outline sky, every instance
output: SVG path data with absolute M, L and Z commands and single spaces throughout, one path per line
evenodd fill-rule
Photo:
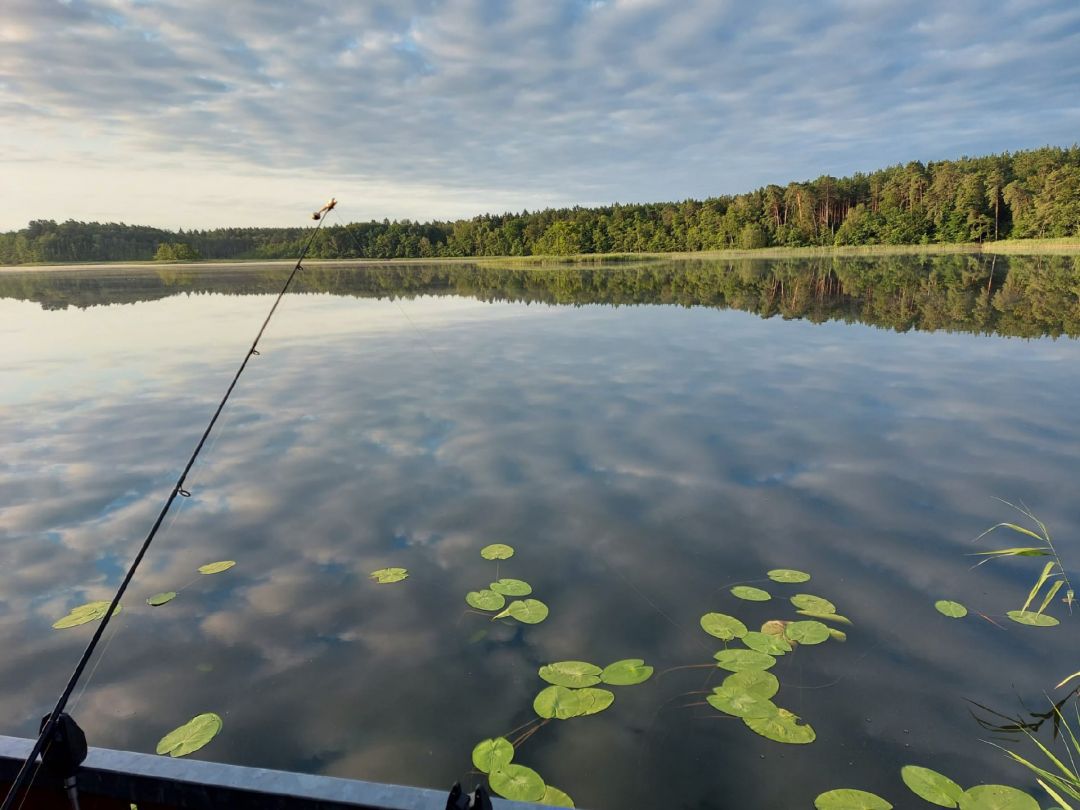
M 30 219 L 120 221 L 173 228 L 299 224 L 331 194 L 340 198 L 342 220 L 450 218 L 552 206 L 673 200 L 747 191 L 767 183 L 848 174 L 915 159 L 931 160 L 1077 142 L 1080 125 L 1080 5 L 1073 0 L 767 0 L 753 4 L 734 0 L 545 0 L 539 3 L 486 0 L 228 0 L 0 0 L 0 229 L 22 228 Z

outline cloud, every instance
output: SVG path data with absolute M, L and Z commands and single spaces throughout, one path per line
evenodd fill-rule
M 764 320 L 743 312 L 657 306 L 555 307 L 417 298 L 396 302 L 314 295 L 287 300 L 189 485 L 193 493 L 147 557 L 76 713 L 95 745 L 150 751 L 163 733 L 203 710 L 221 711 L 226 731 L 203 755 L 211 759 L 440 787 L 463 775 L 474 742 L 528 721 L 542 662 L 644 656 L 661 668 L 708 662 L 718 646 L 696 624 L 706 610 L 729 610 L 753 623 L 787 613 L 780 585 L 770 604 L 738 603 L 726 588 L 781 564 L 813 572 L 807 590 L 829 597 L 855 622 L 847 643 L 801 650 L 777 664 L 782 702 L 813 723 L 822 742 L 788 760 L 785 780 L 750 780 L 776 746 L 687 703 L 713 670 L 677 671 L 618 694 L 614 708 L 601 717 L 544 727 L 519 755 L 586 806 L 634 807 L 646 786 L 665 783 L 676 804 L 703 805 L 721 789 L 739 806 L 790 806 L 832 786 L 839 757 L 864 786 L 895 784 L 898 765 L 931 758 L 963 784 L 997 780 L 999 752 L 980 745 L 963 697 L 1011 711 L 1016 691 L 1029 698 L 1074 668 L 1068 648 L 1015 628 L 1005 632 L 975 616 L 957 623 L 933 613 L 933 600 L 950 596 L 996 616 L 1022 599 L 1034 571 L 1029 560 L 970 570 L 970 537 L 1001 516 L 990 495 L 1027 498 L 1054 529 L 1080 522 L 1073 492 L 1080 427 L 1070 418 L 1080 344 L 939 333 L 896 333 L 840 323 Z M 0 532 L 5 538 L 0 576 L 0 732 L 29 735 L 91 630 L 54 631 L 48 625 L 78 602 L 108 596 L 227 377 L 251 316 L 266 309 L 268 297 L 178 296 L 140 304 L 61 310 L 2 304 L 1 329 L 32 337 L 21 362 L 5 358 L 5 374 L 19 381 L 50 359 L 83 369 L 75 386 L 63 372 L 5 394 L 12 406 L 0 413 Z M 463 595 L 496 577 L 477 551 L 494 540 L 519 549 L 499 573 L 528 579 L 553 612 L 546 623 L 522 630 L 465 612 Z M 401 585 L 375 586 L 367 572 L 396 563 L 412 572 Z M 227 574 L 198 576 L 197 565 L 226 557 L 239 561 Z M 720 750 L 728 767 L 703 779 L 698 758 Z M 160 609 L 141 603 L 151 592 L 179 589 L 181 596 Z
M 1071 0 L 1033 2 L 972 0 L 942 6 L 929 0 L 805 3 L 783 0 L 757 5 L 706 0 L 682 3 L 558 1 L 501 5 L 477 0 L 297 3 L 76 0 L 67 3 L 9 0 L 0 34 L 0 117 L 4 144 L 35 208 L 96 219 L 102 209 L 121 218 L 187 225 L 258 221 L 241 206 L 206 211 L 216 179 L 236 178 L 234 201 L 280 177 L 269 197 L 298 198 L 288 186 L 316 181 L 350 195 L 347 216 L 405 215 L 419 218 L 560 203 L 674 199 L 747 190 L 763 183 L 870 169 L 886 163 L 1072 142 L 1078 125 L 1080 10 Z M 93 167 L 111 174 L 141 201 L 136 207 L 95 189 Z M 92 191 L 82 206 L 66 204 L 61 164 L 74 165 L 66 180 Z M 0 220 L 13 226 L 26 220 L 27 198 L 0 211 Z M 260 201 L 262 220 L 286 221 L 286 207 Z M 169 184 L 182 191 L 169 205 L 158 199 Z M 140 184 L 135 170 L 152 173 L 154 186 Z M 49 195 L 32 192 L 45 181 Z

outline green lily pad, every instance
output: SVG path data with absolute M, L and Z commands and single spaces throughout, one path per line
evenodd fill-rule
M 762 718 L 743 718 L 743 722 L 752 730 L 760 735 L 777 742 L 788 744 L 807 744 L 813 742 L 816 738 L 816 734 L 810 725 L 798 723 L 799 718 L 791 712 L 785 709 L 779 708 L 775 714 Z
M 1015 622 L 1029 626 L 1044 627 L 1050 627 L 1058 625 L 1059 621 L 1055 618 L 1051 616 L 1031 611 L 1012 610 L 1007 612 L 1007 616 Z
M 840 642 L 844 642 L 847 640 L 847 636 L 845 632 L 835 629 L 830 628 L 829 632 L 831 638 L 835 640 Z
M 800 571 L 792 569 L 774 569 L 767 572 L 767 576 L 772 580 L 779 583 L 801 583 L 811 580 L 810 574 Z
M 546 719 L 558 719 L 563 720 L 584 715 L 585 706 L 580 691 L 561 686 L 549 686 L 539 692 L 534 699 L 533 706 L 535 713 L 540 717 Z
M 408 577 L 407 569 L 403 568 L 394 567 L 379 569 L 370 573 L 369 578 L 380 584 L 390 584 L 402 581 Z M 206 573 L 214 573 L 212 572 L 203 572 Z
M 506 601 L 505 597 L 501 594 L 492 590 L 484 589 L 479 591 L 472 591 L 466 594 L 465 600 L 468 605 L 479 610 L 493 611 L 502 609 L 505 605 Z
M 785 626 L 785 635 L 791 641 L 806 645 L 812 645 L 821 643 L 827 640 L 830 636 L 829 628 L 820 621 L 794 621 Z
M 729 715 L 741 718 L 765 718 L 779 711 L 769 698 L 762 698 L 748 692 L 742 691 L 727 685 L 721 685 L 713 689 L 713 693 L 706 697 L 706 701 L 714 708 Z
M 749 601 L 767 601 L 771 599 L 771 594 L 764 590 L 759 588 L 748 586 L 736 586 L 730 589 L 731 594 L 738 598 Z
M 562 661 L 543 666 L 538 670 L 539 677 L 551 684 L 572 688 L 593 686 L 601 681 L 601 668 L 590 663 L 579 661 Z
M 732 672 L 738 672 L 748 670 L 766 670 L 775 665 L 776 659 L 772 655 L 748 649 L 726 649 L 718 652 L 714 655 L 719 667 Z
M 959 801 L 964 791 L 962 787 L 944 775 L 931 769 L 919 766 L 908 765 L 901 768 L 901 777 L 907 787 L 918 796 L 930 803 L 949 808 L 957 807 Z
M 150 606 L 161 606 L 173 600 L 177 596 L 177 592 L 161 592 L 151 596 L 146 599 L 146 603 Z
M 472 761 L 477 770 L 486 773 L 503 768 L 512 761 L 514 754 L 514 749 L 511 743 L 503 737 L 483 740 L 474 747 L 472 754 Z
M 755 696 L 761 699 L 770 699 L 776 695 L 779 689 L 779 682 L 775 675 L 769 672 L 761 670 L 744 670 L 727 676 L 723 681 L 723 685 Z
M 1001 785 L 980 785 L 968 789 L 959 798 L 959 810 L 1039 810 L 1039 804 L 1029 795 L 1015 788 Z
M 701 627 L 709 634 L 722 640 L 727 641 L 744 636 L 747 632 L 746 626 L 738 619 L 726 614 L 711 612 L 703 615 L 700 620 Z
M 968 609 L 962 604 L 958 602 L 949 600 L 937 600 L 934 606 L 939 613 L 951 618 L 964 618 L 968 613 Z
M 532 588 L 530 584 L 522 580 L 509 578 L 503 578 L 489 584 L 491 590 L 506 596 L 527 596 L 532 592 Z
M 654 668 L 650 665 L 646 665 L 643 659 L 625 659 L 610 664 L 603 669 L 600 675 L 600 679 L 604 684 L 622 686 L 639 684 L 649 679 L 654 672 Z
M 809 610 L 797 610 L 796 613 L 814 619 L 825 621 L 831 621 L 846 625 L 853 625 L 852 621 L 846 617 L 836 613 L 821 612 Z
M 68 614 L 52 624 L 53 629 L 65 629 L 88 623 L 103 618 L 108 610 L 111 601 L 92 601 L 71 609 Z M 119 604 L 113 614 L 114 616 L 122 610 Z
M 538 802 L 544 805 L 570 808 L 574 808 L 575 804 L 569 795 L 555 787 L 547 784 L 545 794 Z
M 536 771 L 521 765 L 510 764 L 501 769 L 493 771 L 489 774 L 489 783 L 493 791 L 504 798 L 514 801 L 535 802 L 542 798 L 546 791 L 546 786 L 542 779 Z
M 208 575 L 220 573 L 230 569 L 236 565 L 236 561 L 229 560 L 225 560 L 202 565 L 197 569 L 199 573 Z
M 500 543 L 496 543 L 484 547 L 480 553 L 483 558 L 487 560 L 504 560 L 513 556 L 514 550 L 511 546 Z
M 166 735 L 157 743 L 156 754 L 167 754 L 173 757 L 181 757 L 199 750 L 211 741 L 221 730 L 223 726 L 223 722 L 220 716 L 214 713 L 205 713 L 196 716 L 186 723 Z
M 577 691 L 582 704 L 582 716 L 596 714 L 608 708 L 613 704 L 615 697 L 611 691 L 602 688 L 588 687 Z
M 875 794 L 860 790 L 852 789 L 837 789 L 820 794 L 815 800 L 814 806 L 819 810 L 892 810 L 893 805 Z
M 768 634 L 756 631 L 749 631 L 740 639 L 749 649 L 775 656 L 782 655 L 792 650 L 790 643 L 783 636 Z
M 825 613 L 832 614 L 836 613 L 836 606 L 831 602 L 821 597 L 808 594 L 797 594 L 790 597 L 790 601 L 797 609 L 811 611 L 817 613 Z
M 496 619 L 503 618 L 508 616 L 526 624 L 538 624 L 548 617 L 549 611 L 545 603 L 534 599 L 515 600 L 503 611 L 492 618 Z

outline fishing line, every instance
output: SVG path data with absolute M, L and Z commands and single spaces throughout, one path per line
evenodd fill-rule
M 189 458 L 157 517 L 127 571 L 97 628 L 70 677 L 55 706 L 48 716 L 27 758 L 23 763 L 0 807 L 0 810 L 11 810 L 20 790 L 32 783 L 31 772 L 35 778 L 40 767 L 35 768 L 35 762 L 52 736 L 58 721 L 142 560 L 162 525 L 177 497 L 189 498 L 191 493 L 184 487 L 188 476 L 251 358 L 259 355 L 257 347 L 274 314 L 297 274 L 302 269 L 302 264 L 328 214 L 336 207 L 336 200 L 332 199 L 312 216 L 318 223 L 312 230 L 300 253 L 295 265 L 274 302 Z

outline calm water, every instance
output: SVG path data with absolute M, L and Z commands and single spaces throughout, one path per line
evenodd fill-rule
M 587 808 L 645 807 L 663 790 L 666 807 L 809 807 L 816 793 L 839 786 L 876 790 L 901 808 L 913 803 L 897 774 L 903 763 L 932 765 L 965 785 L 998 781 L 1030 788 L 1034 783 L 987 743 L 967 700 L 1015 713 L 1076 668 L 1076 620 L 1057 602 L 1058 629 L 1021 628 L 1002 617 L 1022 603 L 1041 561 L 1013 560 L 972 570 L 975 535 L 1012 514 L 993 497 L 1026 502 L 1055 532 L 1067 568 L 1079 560 L 1080 342 L 1080 267 L 1072 260 L 945 258 L 930 260 L 703 263 L 503 271 L 462 265 L 369 270 L 311 269 L 302 292 L 284 302 L 174 515 L 140 572 L 91 679 L 72 709 L 94 745 L 151 752 L 160 736 L 201 711 L 221 713 L 225 729 L 197 758 L 444 788 L 467 775 L 472 745 L 528 721 L 542 663 L 643 657 L 659 670 L 707 662 L 722 645 L 697 626 L 705 611 L 732 613 L 750 624 L 795 616 L 785 597 L 800 590 L 829 597 L 853 622 L 847 642 L 800 648 L 773 669 L 783 684 L 777 699 L 817 729 L 814 745 L 779 746 L 696 701 L 724 672 L 684 669 L 617 691 L 615 706 L 597 716 L 547 724 L 516 755 Z M 76 604 L 110 596 L 271 301 L 282 270 L 168 270 L 157 272 L 0 274 L 0 733 L 31 736 L 93 630 L 49 627 Z M 518 549 L 498 574 L 529 580 L 552 614 L 538 626 L 495 623 L 465 610 L 463 595 L 496 577 L 479 548 L 498 541 Z M 770 567 L 798 567 L 814 575 L 803 587 L 760 582 Z M 936 599 L 954 598 L 991 618 L 944 619 L 932 608 Z M 740 602 L 726 589 L 745 580 L 773 591 L 771 603 Z M 407 582 L 377 587 L 366 575 L 386 565 L 409 568 Z M 199 578 L 196 567 L 221 558 L 239 561 L 227 574 Z M 146 595 L 184 588 L 166 607 L 146 607 Z

